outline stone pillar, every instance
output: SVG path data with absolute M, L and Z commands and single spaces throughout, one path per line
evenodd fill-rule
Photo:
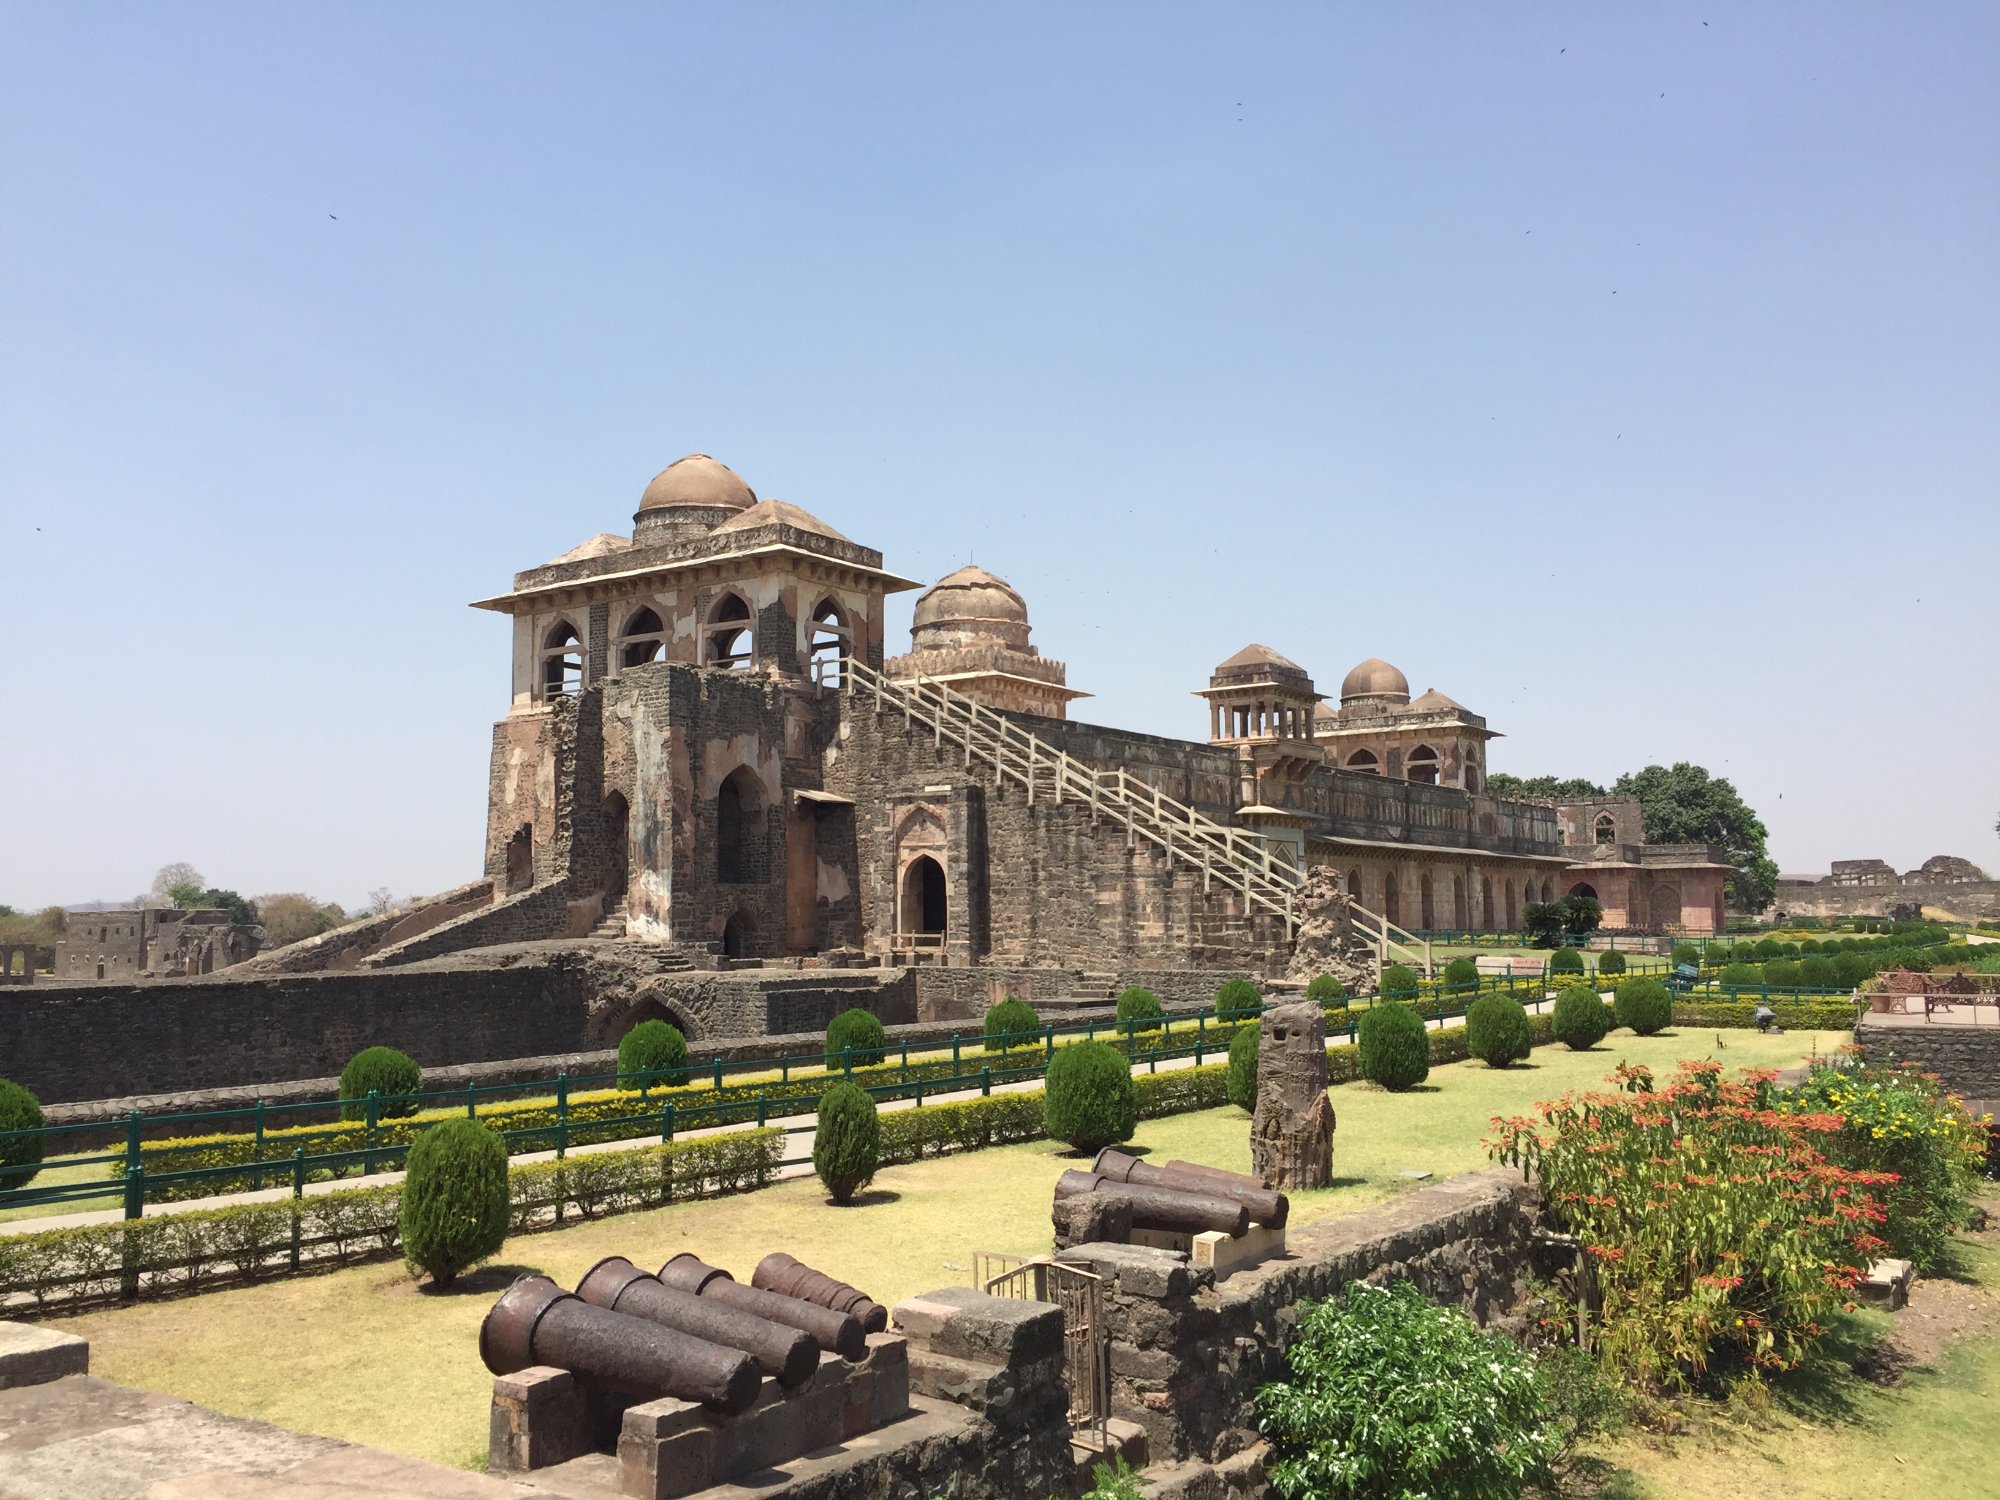
M 1258 1092 L 1251 1130 L 1252 1172 L 1280 1191 L 1289 1192 L 1327 1187 L 1331 1180 L 1332 1142 L 1336 1116 L 1329 1100 L 1323 1011 L 1314 1003 L 1273 1007 L 1262 1016 L 1258 1066 Z

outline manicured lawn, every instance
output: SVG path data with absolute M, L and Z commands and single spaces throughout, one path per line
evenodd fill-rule
M 104 1195 L 55 1203 L 36 1203 L 18 1207 L 0 1209 L 0 1221 L 48 1217 L 67 1214 L 118 1208 L 122 1202 L 122 1185 L 107 1178 L 107 1165 L 100 1161 L 84 1165 L 73 1165 L 68 1158 L 57 1157 L 47 1160 L 28 1186 L 40 1188 L 83 1182 L 104 1183 Z
M 1664 1437 L 1633 1433 L 1595 1450 L 1609 1470 L 1600 1476 L 1602 1496 L 1636 1500 L 1812 1500 L 1835 1496 L 1887 1500 L 1984 1500 L 2000 1492 L 2000 1248 L 1960 1245 L 1953 1292 L 1982 1311 L 1979 1330 L 1949 1346 L 1935 1363 L 1909 1371 L 1898 1385 L 1883 1387 L 1854 1375 L 1848 1365 L 1859 1348 L 1924 1309 L 1922 1299 L 1894 1316 L 1870 1311 L 1842 1320 L 1817 1363 L 1776 1383 L 1768 1410 L 1732 1412 L 1698 1424 L 1691 1436 Z
M 92 1340 L 94 1372 L 127 1384 L 182 1396 L 219 1410 L 464 1465 L 484 1455 L 489 1380 L 477 1357 L 475 1332 L 494 1294 L 519 1269 L 542 1270 L 567 1286 L 600 1257 L 621 1253 L 649 1269 L 688 1249 L 746 1279 L 762 1254 L 781 1249 L 890 1303 L 920 1291 L 968 1282 L 973 1250 L 1044 1253 L 1050 1242 L 1049 1206 L 1054 1179 L 1078 1161 L 1046 1141 L 888 1169 L 857 1206 L 833 1209 L 815 1181 L 796 1181 L 738 1197 L 624 1216 L 510 1241 L 497 1267 L 464 1293 L 423 1294 L 391 1263 L 78 1317 L 61 1324 Z M 1711 1056 L 1733 1066 L 1783 1065 L 1839 1045 L 1838 1033 L 1689 1032 L 1643 1039 L 1619 1031 L 1589 1054 L 1539 1048 L 1530 1064 L 1499 1072 L 1470 1063 L 1436 1069 L 1423 1091 L 1397 1097 L 1350 1085 L 1336 1089 L 1335 1187 L 1295 1199 L 1294 1220 L 1301 1223 L 1362 1208 L 1417 1185 L 1399 1173 L 1424 1170 L 1442 1178 L 1486 1164 L 1480 1142 L 1492 1114 L 1515 1112 L 1567 1088 L 1596 1085 L 1622 1059 L 1670 1070 L 1676 1058 Z M 1176 1157 L 1247 1170 L 1247 1119 L 1226 1108 L 1142 1124 L 1136 1143 L 1158 1159 Z

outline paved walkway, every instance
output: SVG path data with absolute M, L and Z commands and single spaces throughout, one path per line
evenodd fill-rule
M 261 1202 L 280 1202 L 293 1196 L 289 1184 L 280 1187 L 145 1204 L 143 1213 L 148 1218 Z M 112 1208 L 0 1222 L 0 1237 L 50 1230 L 123 1222 L 122 1205 Z M 302 1191 L 308 1196 L 398 1184 L 405 1175 L 401 1170 L 307 1182 Z M 647 1143 L 645 1137 L 635 1136 L 627 1139 L 574 1146 L 565 1153 L 570 1157 L 633 1149 Z M 817 1114 L 797 1114 L 768 1120 L 766 1128 L 780 1128 L 789 1134 L 810 1134 L 816 1129 Z M 753 1124 L 741 1123 L 675 1132 L 675 1140 L 688 1140 L 755 1129 Z M 1132 1072 L 1170 1072 L 1196 1066 L 1194 1057 L 1186 1056 L 1135 1065 Z M 925 1093 L 924 1105 L 969 1101 L 983 1096 L 980 1089 L 970 1088 L 940 1093 Z M 1044 1086 L 1041 1077 L 993 1085 L 992 1094 L 1039 1092 Z M 795 1161 L 776 1170 L 775 1181 L 812 1175 L 810 1161 Z M 510 1164 L 526 1164 L 556 1160 L 555 1150 L 511 1155 Z M 912 1098 L 879 1101 L 882 1113 L 920 1107 Z M 1218 1047 L 1204 1057 L 1205 1064 L 1225 1060 L 1227 1051 Z M 1526 1005 L 1531 1012 L 1543 1012 L 1552 1003 L 1546 999 Z M 1443 1030 L 1444 1021 L 1431 1021 L 1430 1029 Z

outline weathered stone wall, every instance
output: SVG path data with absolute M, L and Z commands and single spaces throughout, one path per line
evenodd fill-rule
M 1086 1244 L 1059 1251 L 1058 1258 L 1107 1278 L 1106 1312 L 1111 1342 L 1113 1415 L 1145 1427 L 1152 1461 L 1224 1459 L 1254 1442 L 1253 1400 L 1259 1387 L 1284 1375 L 1284 1358 L 1296 1328 L 1296 1303 L 1328 1296 L 1350 1282 L 1407 1279 L 1438 1301 L 1462 1307 L 1482 1322 L 1505 1322 L 1520 1298 L 1531 1263 L 1534 1197 L 1516 1172 L 1496 1167 L 1413 1192 L 1372 1211 L 1289 1230 L 1286 1257 L 1236 1272 L 1220 1283 L 1173 1252 L 1126 1245 Z
M 1780 881 L 1775 898 L 1776 907 L 1791 915 L 1827 918 L 1849 916 L 1886 916 L 1893 907 L 1910 904 L 1939 908 L 1965 920 L 2000 919 L 2000 881 L 1958 882 L 1914 882 L 1894 881 L 1869 885 L 1834 884 L 1829 882 Z
M 221 977 L 122 985 L 42 985 L 10 991 L 0 1003 L 0 1052 L 10 1077 L 50 1103 L 195 1091 L 336 1075 L 355 1052 L 368 1045 L 394 1045 L 428 1068 L 579 1051 L 610 1045 L 641 1018 L 668 1017 L 694 1041 L 820 1031 L 840 1009 L 880 1007 L 889 1022 L 914 1019 L 914 987 L 905 979 L 883 985 L 875 973 L 652 973 L 577 948 L 501 952 L 491 964 L 451 963 L 241 980 Z
M 1973 1098 L 2000 1098 L 2000 1025 L 1959 1025 L 1934 1022 L 1922 1025 L 1883 1025 L 1864 1012 L 1856 1028 L 1856 1040 L 1871 1056 L 1916 1063 L 1937 1074 L 1947 1088 Z

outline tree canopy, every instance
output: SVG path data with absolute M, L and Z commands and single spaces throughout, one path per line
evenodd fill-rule
M 1502 773 L 1488 775 L 1487 782 L 1489 790 L 1496 795 L 1563 801 L 1576 801 L 1607 795 L 1604 788 L 1583 778 L 1561 778 L 1546 776 L 1523 778 Z
M 1729 906 L 1743 912 L 1759 912 L 1772 903 L 1779 869 L 1767 852 L 1767 828 L 1727 779 L 1712 776 L 1705 768 L 1679 761 L 1671 767 L 1653 766 L 1621 776 L 1612 788 L 1612 795 L 1636 797 L 1641 805 L 1648 843 L 1711 843 L 1725 846 L 1733 872 L 1725 884 Z

